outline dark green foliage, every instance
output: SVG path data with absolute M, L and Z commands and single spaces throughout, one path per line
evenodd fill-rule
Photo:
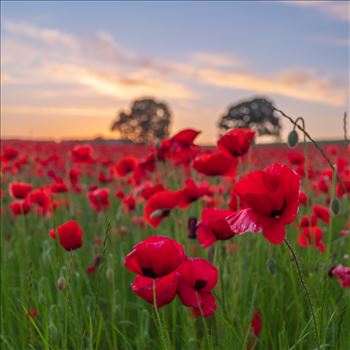
M 149 98 L 150 99 L 142 99 L 134 101 L 132 104 L 130 112 L 121 111 L 112 125 L 111 130 L 119 132 L 121 139 L 128 140 L 137 143 L 155 143 L 158 139 L 163 139 L 169 136 L 169 127 L 171 119 L 171 114 L 166 104 Z
M 234 128 L 249 128 L 255 130 L 259 136 L 265 135 L 272 136 L 278 139 L 280 137 L 281 129 L 280 120 L 274 113 L 272 102 L 265 98 L 255 98 L 250 100 L 244 101 L 229 107 L 228 112 L 220 118 L 218 123 L 219 133 L 221 135 L 227 131 Z

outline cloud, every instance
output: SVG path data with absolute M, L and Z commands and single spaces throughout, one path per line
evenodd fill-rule
M 258 93 L 272 94 L 276 94 L 293 98 L 304 101 L 317 102 L 334 106 L 343 106 L 346 101 L 347 95 L 345 87 L 339 87 L 330 80 L 323 79 L 310 72 L 299 70 L 287 70 L 283 72 L 267 75 L 262 75 L 246 72 L 234 72 L 229 74 L 215 70 L 207 69 L 200 72 L 200 78 L 207 83 L 222 87 L 246 90 Z
M 290 5 L 304 7 L 308 7 L 316 10 L 328 17 L 343 21 L 350 22 L 350 3 L 347 1 L 318 1 L 312 0 L 314 1 L 283 1 L 281 2 Z
M 9 21 L 4 21 L 3 26 L 4 30 L 9 33 L 13 34 L 17 34 L 23 36 L 33 39 L 43 41 L 47 44 L 54 46 L 54 45 L 61 44 L 72 47 L 76 47 L 76 42 L 74 38 L 70 35 L 53 29 L 41 28 L 25 23 L 21 23 Z
M 193 65 L 200 65 L 216 67 L 228 67 L 241 66 L 244 64 L 243 60 L 233 57 L 230 55 L 223 53 L 200 52 L 194 52 L 189 55 L 191 61 L 192 61 Z
M 31 116 L 40 116 L 57 115 L 71 117 L 79 116 L 84 117 L 108 116 L 109 118 L 114 115 L 116 111 L 114 107 L 106 108 L 80 107 L 69 107 L 53 106 L 49 107 L 45 106 L 37 106 L 24 105 L 20 106 L 2 106 L 1 111 L 8 116 L 22 115 Z
M 6 59 L 4 70 L 5 76 L 13 76 L 12 83 L 20 84 L 39 83 L 51 87 L 64 85 L 88 88 L 95 92 L 97 96 L 111 96 L 117 100 L 129 101 L 142 96 L 152 96 L 172 100 L 190 100 L 200 98 L 199 92 L 194 91 L 194 86 L 204 85 L 208 86 L 247 91 L 255 93 L 275 94 L 303 101 L 315 102 L 333 106 L 342 106 L 346 103 L 347 93 L 346 86 L 340 82 L 334 83 L 333 77 L 321 75 L 307 70 L 287 69 L 283 71 L 264 74 L 254 72 L 251 62 L 248 66 L 242 59 L 223 53 L 197 52 L 188 53 L 180 61 L 151 59 L 121 47 L 110 34 L 102 31 L 79 37 L 49 28 L 43 28 L 27 24 L 4 21 L 7 34 L 3 39 Z M 29 37 L 43 43 L 39 48 L 25 39 Z M 65 46 L 64 50 L 60 47 L 56 47 L 52 42 Z M 5 78 L 4 81 L 6 85 L 10 81 Z M 26 59 L 28 51 L 30 59 Z
M 53 79 L 69 82 L 73 81 L 92 88 L 99 93 L 113 96 L 120 99 L 131 99 L 145 95 L 153 95 L 162 98 L 185 99 L 194 98 L 195 94 L 181 84 L 175 83 L 155 77 L 150 77 L 147 71 L 140 71 L 124 76 L 121 74 L 114 74 L 110 72 L 104 72 L 94 69 L 86 69 L 71 65 L 50 63 L 43 66 L 43 71 Z

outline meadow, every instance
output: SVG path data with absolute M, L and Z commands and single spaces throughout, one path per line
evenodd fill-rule
M 153 147 L 96 142 L 87 144 L 46 142 L 2 141 L 1 169 L 1 349 L 217 349 L 331 349 L 350 350 L 350 311 L 349 306 L 350 268 L 350 219 L 350 149 L 348 143 L 321 144 L 319 149 L 311 143 L 296 143 L 292 135 L 288 144 L 258 145 L 253 142 L 254 133 L 249 130 L 234 130 L 221 139 L 217 147 L 207 148 L 196 145 L 197 130 L 187 129 Z

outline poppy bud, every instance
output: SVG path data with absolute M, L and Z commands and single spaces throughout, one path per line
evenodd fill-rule
M 37 310 L 35 309 L 28 309 L 27 313 L 29 317 L 34 318 L 38 316 L 39 314 Z
M 41 305 L 46 304 L 46 300 L 45 296 L 41 293 L 39 295 L 39 302 Z
M 331 203 L 331 209 L 333 214 L 336 215 L 339 213 L 340 209 L 340 203 L 338 199 L 334 198 Z
M 56 338 L 58 333 L 56 326 L 51 322 L 50 321 L 49 327 L 49 331 L 50 335 L 52 338 Z
M 60 276 L 57 282 L 57 286 L 59 290 L 64 290 L 64 289 L 66 286 L 66 281 L 64 277 L 62 276 Z
M 113 270 L 111 268 L 107 268 L 106 273 L 106 277 L 108 281 L 112 281 L 113 279 Z
M 197 235 L 197 223 L 198 221 L 196 217 L 190 217 L 188 220 L 188 238 L 191 239 L 196 239 Z
M 267 263 L 267 267 L 269 271 L 271 274 L 275 274 L 276 272 L 276 263 L 273 258 L 268 258 Z
M 289 133 L 288 138 L 288 142 L 287 142 L 289 147 L 292 148 L 293 148 L 298 144 L 299 138 L 298 133 L 294 130 L 293 130 Z

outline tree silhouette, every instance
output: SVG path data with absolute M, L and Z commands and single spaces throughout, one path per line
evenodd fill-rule
M 219 133 L 221 135 L 227 131 L 234 128 L 249 128 L 255 130 L 259 136 L 265 135 L 272 136 L 280 139 L 281 127 L 279 118 L 274 113 L 272 101 L 265 98 L 255 98 L 250 100 L 244 101 L 230 107 L 227 113 L 220 118 L 218 123 Z
M 111 131 L 118 131 L 122 139 L 123 139 L 138 143 L 155 143 L 157 140 L 165 138 L 169 136 L 169 126 L 171 118 L 171 114 L 166 104 L 161 102 L 157 102 L 153 99 L 147 98 L 134 101 L 132 104 L 130 112 L 121 111 L 111 126 Z

